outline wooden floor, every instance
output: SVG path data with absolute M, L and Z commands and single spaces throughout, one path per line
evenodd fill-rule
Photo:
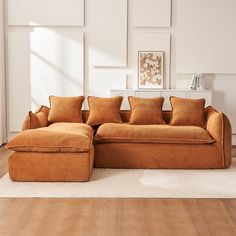
M 16 198 L 0 198 L 0 236 L 32 236 L 36 235 L 45 236 L 63 235 L 94 236 L 163 236 L 189 236 L 193 235 L 236 236 L 236 199 L 220 199 L 216 200 L 204 199 L 101 199 L 74 199 Z M 0 147 L 0 177 L 4 175 L 7 171 L 7 158 L 9 152 Z

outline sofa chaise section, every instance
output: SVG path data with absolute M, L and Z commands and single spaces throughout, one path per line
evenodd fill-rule
M 7 144 L 6 147 L 14 151 L 9 158 L 9 170 L 10 178 L 15 181 L 88 181 L 91 175 L 94 161 L 93 134 L 93 130 L 89 125 L 81 123 L 66 123 L 60 122 L 52 124 L 47 127 L 26 130 L 20 133 Z

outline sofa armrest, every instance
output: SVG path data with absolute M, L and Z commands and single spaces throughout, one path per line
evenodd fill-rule
M 49 108 L 45 106 L 41 106 L 34 112 L 30 111 L 27 115 L 23 123 L 22 127 L 22 131 L 29 129 L 33 129 L 40 128 L 48 126 L 48 120 Z
M 229 167 L 231 163 L 232 157 L 232 131 L 230 122 L 227 116 L 223 113 L 218 111 L 212 107 L 208 107 L 205 111 L 206 117 L 206 129 L 215 140 L 218 147 L 222 154 L 223 164 L 224 167 Z

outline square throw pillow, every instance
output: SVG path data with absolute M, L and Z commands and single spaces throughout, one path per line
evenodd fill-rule
M 190 99 L 174 97 L 170 97 L 170 101 L 172 108 L 172 118 L 170 122 L 170 125 L 183 126 L 199 126 L 205 128 L 205 120 L 204 111 L 205 103 L 205 99 Z
M 123 96 L 118 96 L 110 98 L 105 98 L 90 96 L 86 99 L 88 100 L 89 110 L 89 116 L 87 121 L 87 125 L 88 124 L 93 126 L 98 125 L 105 123 L 122 123 L 120 112 L 120 108 L 123 100 Z
M 82 110 L 81 112 L 82 105 L 84 101 L 84 96 L 68 97 L 51 96 L 49 97 L 50 103 L 50 108 L 48 120 L 50 123 L 61 122 L 75 122 L 82 123 Z
M 29 112 L 24 121 L 22 127 L 22 131 L 29 129 L 34 129 L 44 127 L 46 127 L 48 123 L 48 120 L 49 108 L 45 106 L 40 106 L 34 113 L 31 111 Z
M 153 98 L 141 98 L 129 96 L 128 99 L 130 104 L 131 110 L 130 124 L 144 125 L 147 124 L 165 124 L 162 113 L 162 108 L 164 100 L 164 98 L 163 97 Z

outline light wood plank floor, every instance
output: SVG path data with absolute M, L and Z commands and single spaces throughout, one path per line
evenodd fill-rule
M 232 236 L 236 236 L 236 199 L 217 199 L 213 200 L 207 199 L 64 199 L 16 198 L 0 198 L 0 236 L 29 236 L 39 235 L 46 236 L 60 235 L 99 236 L 163 236 L 189 236 L 194 235 Z M 0 177 L 4 175 L 7 171 L 7 157 L 10 152 L 0 147 Z

